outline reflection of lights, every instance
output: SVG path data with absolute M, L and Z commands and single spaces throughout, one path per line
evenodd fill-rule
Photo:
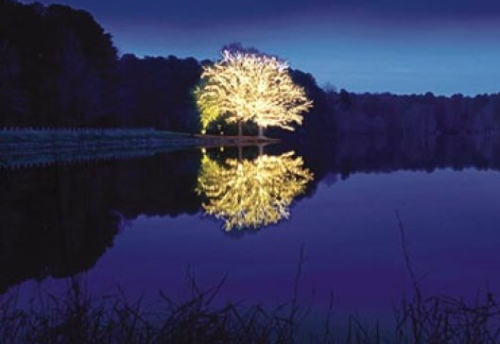
M 292 123 L 302 124 L 302 113 L 311 109 L 312 103 L 306 96 L 303 88 L 295 85 L 288 71 L 288 64 L 274 57 L 261 54 L 223 51 L 221 61 L 211 66 L 205 67 L 202 76 L 202 84 L 196 89 L 195 94 L 201 115 L 202 129 L 206 130 L 210 123 L 216 120 L 223 115 L 229 115 L 226 122 L 253 121 L 262 127 L 276 126 L 293 131 Z
M 307 169 L 303 167 L 303 160 L 299 157 L 295 157 L 293 151 L 279 156 L 271 156 L 263 155 L 252 161 L 247 160 L 239 161 L 235 159 L 227 159 L 223 165 L 204 155 L 202 161 L 201 168 L 198 179 L 197 193 L 204 195 L 208 200 L 202 205 L 207 214 L 212 215 L 225 221 L 224 228 L 228 231 L 233 229 L 256 228 L 276 223 L 289 217 L 289 208 L 294 198 L 303 193 L 308 182 L 313 179 L 312 173 Z

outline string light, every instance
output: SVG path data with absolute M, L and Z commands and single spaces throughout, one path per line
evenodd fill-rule
M 293 124 L 301 124 L 303 119 L 302 113 L 308 111 L 312 106 L 312 102 L 307 97 L 303 88 L 294 84 L 289 72 L 288 63 L 271 56 L 261 54 L 240 52 L 232 52 L 224 50 L 220 61 L 211 66 L 205 66 L 202 75 L 202 83 L 195 91 L 196 100 L 201 114 L 202 131 L 206 131 L 210 123 L 225 115 L 228 123 L 253 121 L 262 128 L 274 126 L 293 131 Z

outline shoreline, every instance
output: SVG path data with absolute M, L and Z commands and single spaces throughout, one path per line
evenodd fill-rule
M 107 160 L 133 158 L 186 149 L 199 148 L 209 148 L 223 146 L 243 146 L 266 145 L 280 141 L 275 139 L 247 136 L 239 138 L 235 136 L 221 136 L 181 133 L 149 129 L 38 129 L 16 128 L 14 129 L 0 129 L 0 168 L 20 168 L 51 165 L 57 163 L 75 163 L 98 160 Z

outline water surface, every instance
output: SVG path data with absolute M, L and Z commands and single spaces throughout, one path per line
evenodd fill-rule
M 30 289 L 40 280 L 47 290 L 62 288 L 66 276 L 85 274 L 89 289 L 97 293 L 108 293 L 119 286 L 131 297 L 145 295 L 153 301 L 161 290 L 175 299 L 187 296 L 186 272 L 191 270 L 202 289 L 213 286 L 228 276 L 219 295 L 221 300 L 240 301 L 274 306 L 291 300 L 298 268 L 302 267 L 299 288 L 300 303 L 325 310 L 332 292 L 337 312 L 387 317 L 403 296 L 411 294 L 411 283 L 403 251 L 402 233 L 419 283 L 425 293 L 472 298 L 480 288 L 499 292 L 500 232 L 500 163 L 497 140 L 466 138 L 446 139 L 419 147 L 374 145 L 380 138 L 366 138 L 362 140 L 349 140 L 325 147 L 298 147 L 292 155 L 290 147 L 270 147 L 240 151 L 232 149 L 192 150 L 126 160 L 99 161 L 73 165 L 57 164 L 43 167 L 0 171 L 3 191 L 0 197 L 1 232 L 0 285 L 3 292 L 19 287 Z M 245 191 L 228 200 L 241 205 L 256 189 L 268 188 L 264 198 L 251 198 L 247 206 L 235 213 L 207 211 L 211 198 L 201 186 L 201 176 L 208 171 L 224 179 L 217 187 L 226 192 L 234 192 L 229 185 L 236 180 L 245 185 Z M 233 214 L 245 214 L 256 207 L 260 210 L 251 223 L 239 218 L 231 229 L 226 225 Z M 203 165 L 207 156 L 216 168 Z M 293 165 L 283 163 L 284 155 L 293 160 Z M 396 210 L 403 223 L 399 227 Z M 305 253 L 300 264 L 301 249 Z

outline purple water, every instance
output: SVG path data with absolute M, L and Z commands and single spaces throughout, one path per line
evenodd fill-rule
M 302 246 L 304 250 L 299 286 L 299 299 L 302 304 L 325 310 L 333 292 L 335 309 L 340 312 L 387 317 L 404 296 L 412 293 L 411 282 L 403 251 L 402 235 L 395 212 L 399 211 L 411 264 L 420 286 L 426 294 L 473 298 L 479 289 L 500 290 L 500 276 L 497 272 L 500 259 L 500 172 L 488 171 L 443 169 L 431 173 L 406 171 L 376 174 L 355 173 L 345 180 L 330 174 L 327 182 L 319 182 L 316 191 L 292 205 L 290 219 L 257 231 L 249 230 L 240 236 L 228 235 L 222 228 L 222 222 L 200 212 L 171 217 L 139 215 L 136 219 L 124 220 L 113 244 L 86 274 L 87 284 L 94 293 L 107 293 L 119 286 L 131 297 L 146 296 L 156 300 L 159 289 L 171 297 L 181 299 L 188 296 L 186 274 L 190 269 L 203 289 L 214 286 L 228 276 L 219 294 L 219 300 L 244 301 L 248 304 L 262 303 L 271 307 L 291 300 Z M 61 280 L 48 278 L 46 288 L 58 288 Z M 25 282 L 24 287 L 29 288 L 35 282 Z

